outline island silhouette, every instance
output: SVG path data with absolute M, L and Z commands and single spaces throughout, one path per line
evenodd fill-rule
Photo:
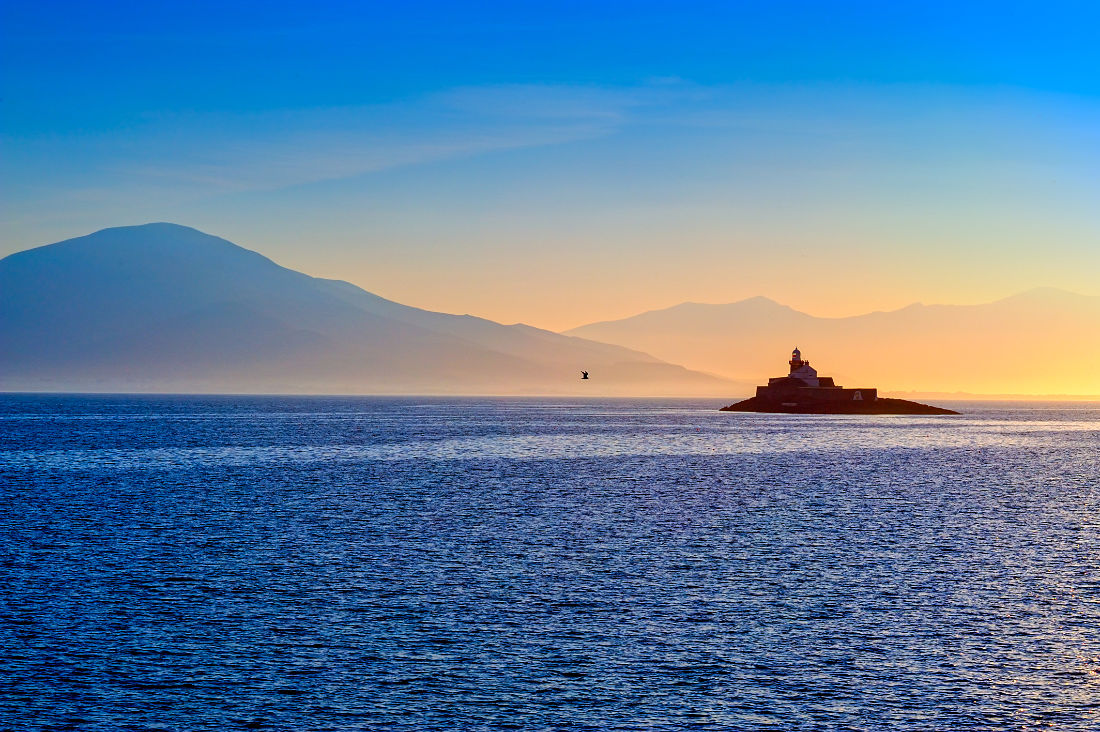
M 721 408 L 721 411 L 815 414 L 960 414 L 952 410 L 902 399 L 878 397 L 877 388 L 846 388 L 836 385 L 832 377 L 820 376 L 796 346 L 789 361 L 790 371 L 787 376 L 771 378 L 766 386 L 758 386 L 755 397 Z

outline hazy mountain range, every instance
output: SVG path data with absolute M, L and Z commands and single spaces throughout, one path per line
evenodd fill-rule
M 875 386 L 892 391 L 1022 394 L 1100 394 L 1100 299 L 1043 287 L 984 305 L 912 305 L 898 310 L 837 318 L 815 317 L 762 297 L 726 304 L 687 303 L 615 321 L 596 323 L 570 330 L 569 334 L 643 350 L 660 358 L 672 358 L 688 367 L 755 383 L 785 373 L 790 350 L 797 345 L 822 375 L 834 375 L 838 383 L 850 386 Z
M 162 223 L 111 229 L 10 255 L 0 261 L 0 390 L 400 393 L 719 394 L 744 391 L 745 387 L 661 361 L 645 353 L 520 325 L 503 325 L 480 318 L 424 311 L 384 299 L 345 282 L 315 278 L 282 267 L 257 253 L 187 227 Z M 580 382 L 581 369 L 591 372 L 591 381 Z
M 0 261 L 0 390 L 543 394 L 743 396 L 768 377 L 785 373 L 790 350 L 797 344 L 818 370 L 847 386 L 876 386 L 884 391 L 1028 394 L 1100 394 L 1100 298 L 1042 288 L 983 305 L 914 305 L 898 310 L 841 318 L 818 318 L 762 297 L 721 305 L 687 303 L 615 321 L 595 323 L 560 334 L 523 325 L 504 325 L 477 317 L 431 312 L 386 300 L 345 282 L 309 277 L 219 238 L 174 223 L 115 228 L 10 255 Z M 581 369 L 591 372 L 590 381 L 580 381 Z

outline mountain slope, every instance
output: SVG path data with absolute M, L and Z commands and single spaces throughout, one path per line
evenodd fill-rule
M 1100 394 L 1100 298 L 1041 288 L 988 304 L 964 306 L 915 304 L 902 309 L 843 318 L 818 318 L 762 298 L 721 305 L 685 304 L 616 321 L 596 323 L 569 330 L 569 334 L 638 349 L 705 371 L 756 383 L 785 372 L 785 361 L 792 347 L 797 345 L 824 375 L 834 375 L 840 383 L 913 391 L 964 391 L 977 393 Z
M 644 353 L 522 326 L 507 326 L 478 318 L 435 313 L 388 301 L 345 282 L 314 278 L 285 268 L 256 253 L 190 228 L 167 223 L 116 228 L 14 254 L 0 261 L 0 389 L 340 392 L 361 393 L 623 393 L 714 394 L 730 391 L 728 382 L 662 362 Z M 593 373 L 591 383 L 578 382 L 581 368 Z

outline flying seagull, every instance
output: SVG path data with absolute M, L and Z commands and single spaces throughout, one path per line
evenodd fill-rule
M 582 380 L 588 380 L 589 378 L 589 372 L 581 370 L 582 376 Z

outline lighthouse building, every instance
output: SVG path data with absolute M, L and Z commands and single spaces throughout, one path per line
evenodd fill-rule
M 793 350 L 791 360 L 789 361 L 790 369 L 790 374 L 786 377 L 777 377 L 769 379 L 769 385 L 790 378 L 800 379 L 803 383 L 803 386 L 816 387 L 820 386 L 820 380 L 815 369 L 811 367 L 810 362 L 802 359 L 800 350 L 797 347 Z
M 789 362 L 790 370 L 787 376 L 770 378 L 767 386 L 757 386 L 757 398 L 769 402 L 774 402 L 783 407 L 807 407 L 825 402 L 873 401 L 877 400 L 877 388 L 863 388 L 855 389 L 836 386 L 832 377 L 820 377 L 809 361 L 803 359 L 800 351 L 796 346 Z

